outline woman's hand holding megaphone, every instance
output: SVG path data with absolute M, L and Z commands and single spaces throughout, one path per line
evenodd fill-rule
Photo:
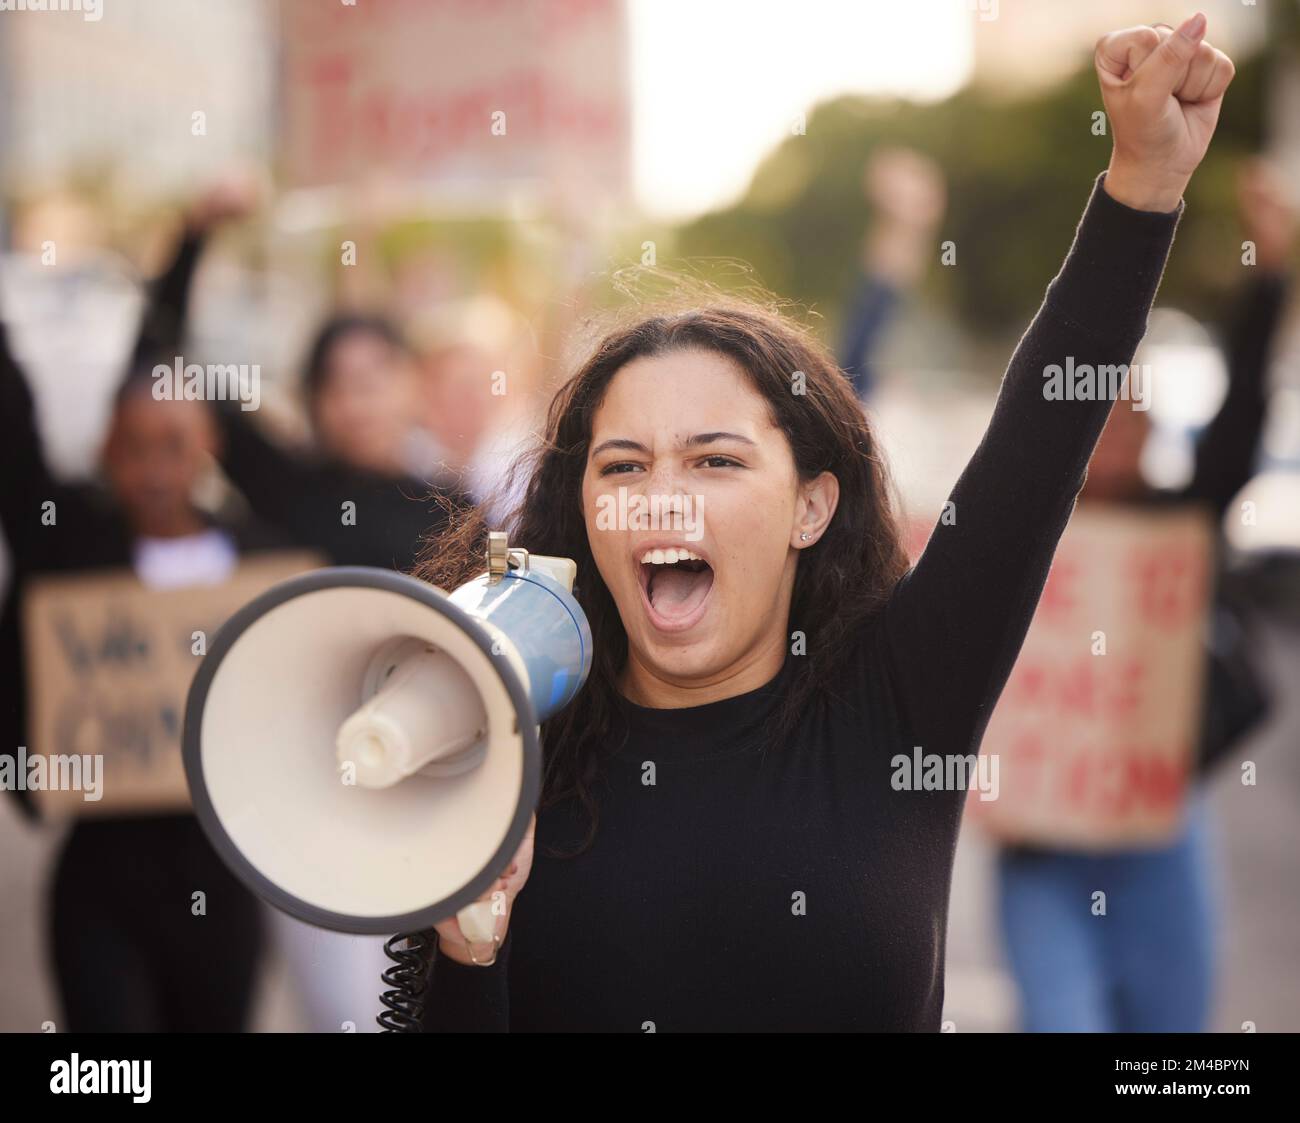
M 511 864 L 483 895 L 474 903 L 464 908 L 455 916 L 435 925 L 439 938 L 439 953 L 464 965 L 487 965 L 495 960 L 496 950 L 505 939 L 514 899 L 524 886 L 530 874 L 533 857 L 536 817 L 534 813 L 518 850 Z

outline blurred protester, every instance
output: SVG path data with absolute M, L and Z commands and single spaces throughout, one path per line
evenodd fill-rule
M 1205 793 L 1197 787 L 1190 793 L 1178 835 L 1162 846 L 1097 854 L 1019 845 L 1002 847 L 999 856 L 999 907 L 1007 952 L 1021 998 L 1023 1029 L 1035 1032 L 1196 1032 L 1205 1030 L 1212 994 L 1215 934 L 1214 851 Z M 1257 244 L 1257 263 L 1240 295 L 1228 336 L 1229 387 L 1224 403 L 1198 443 L 1193 480 L 1181 492 L 1155 492 L 1145 483 L 1139 463 L 1150 425 L 1146 411 L 1114 409 L 1092 458 L 1080 502 L 1086 506 L 1194 504 L 1211 509 L 1221 525 L 1226 509 L 1252 476 L 1266 412 L 1266 378 L 1270 349 L 1280 321 L 1288 287 L 1288 259 L 1295 232 L 1295 216 L 1280 178 L 1267 166 L 1252 163 L 1242 174 L 1240 200 L 1246 235 Z M 1232 605 L 1220 594 L 1209 646 L 1196 770 L 1200 779 L 1264 718 L 1269 705 L 1247 649 L 1247 635 Z M 1108 912 L 1103 924 L 1088 909 L 1089 896 L 1100 888 L 1108 894 Z
M 177 257 L 152 294 L 128 374 L 117 395 L 102 453 L 103 483 L 68 485 L 56 480 L 47 462 L 29 389 L 0 329 L 0 519 L 14 558 L 14 582 L 6 608 L 3 686 L 5 752 L 27 742 L 15 611 L 27 580 L 51 572 L 132 569 L 147 588 L 167 588 L 220 581 L 233 572 L 241 555 L 284 544 L 259 524 L 217 519 L 195 506 L 191 497 L 215 450 L 216 434 L 206 405 L 192 401 L 159 401 L 153 395 L 152 366 L 179 346 L 187 274 L 200 237 L 223 213 L 221 200 L 208 197 L 192 211 Z M 246 1028 L 262 943 L 258 903 L 224 866 L 190 813 L 79 819 L 65 838 L 57 859 L 45 922 L 66 1028 L 75 1031 L 236 1031 Z M 191 915 L 192 893 L 206 893 L 207 915 Z M 55 503 L 56 519 L 48 524 L 42 517 L 47 503 Z
M 427 415 L 426 427 L 430 435 L 430 452 L 436 451 L 440 463 L 456 473 L 468 493 L 478 499 L 488 490 L 477 476 L 475 460 L 491 426 L 491 381 L 494 367 L 491 355 L 472 341 L 447 342 L 425 356 Z
M 920 282 L 936 248 L 935 235 L 946 209 L 946 185 L 942 171 L 932 159 L 911 149 L 889 147 L 874 153 L 864 169 L 863 190 L 872 209 L 872 223 L 863 241 L 860 272 L 846 306 L 838 359 L 851 380 L 859 399 L 866 400 L 874 390 L 878 379 L 873 365 L 880 343 L 904 296 Z
M 502 301 L 486 294 L 440 309 L 436 316 L 426 316 L 418 328 L 424 356 L 424 431 L 427 436 L 426 463 L 452 475 L 474 502 L 498 504 L 491 517 L 495 525 L 517 496 L 500 494 L 510 464 L 535 431 L 543 408 L 538 395 L 535 349 L 523 346 L 525 333 L 514 311 Z
M 423 535 L 444 525 L 449 512 L 468 502 L 459 492 L 416 473 L 413 441 L 418 420 L 419 377 L 416 360 L 396 328 L 383 317 L 350 312 L 334 314 L 323 323 L 310 347 L 303 382 L 307 408 L 319 448 L 318 456 L 282 445 L 260 428 L 236 402 L 223 403 L 218 411 L 224 438 L 220 454 L 223 468 L 258 515 L 285 532 L 297 543 L 320 550 L 335 564 L 367 565 L 406 571 L 413 565 Z
M 189 208 L 169 266 L 151 284 L 126 358 L 125 371 L 110 411 L 110 421 L 138 395 L 137 379 L 148 374 L 151 358 L 179 350 L 190 279 L 203 233 L 242 211 L 242 207 L 226 186 L 218 186 L 202 195 Z M 72 498 L 73 507 L 90 528 L 86 537 L 102 544 L 104 520 L 120 529 L 119 513 L 102 485 L 93 483 L 66 487 L 56 481 L 45 444 L 36 425 L 37 409 L 10 344 L 4 318 L 0 317 L 5 369 L 3 431 L 20 437 L 26 444 L 6 443 L 5 462 L 14 468 L 3 482 L 9 516 L 18 509 L 13 505 L 38 492 L 46 480 L 56 493 Z M 15 557 L 15 574 L 0 612 L 0 717 L 7 743 L 20 744 L 26 726 L 25 699 L 18 617 L 20 584 L 25 560 L 49 568 L 47 555 L 19 557 L 17 536 L 30 537 L 30 532 L 12 518 L 0 517 L 0 521 Z M 122 463 L 125 486 L 134 486 L 144 500 L 147 481 Z M 192 426 L 212 436 L 211 422 L 198 410 Z M 190 495 L 167 500 L 184 506 L 189 518 Z M 170 476 L 154 482 L 158 489 L 178 482 Z M 130 546 L 119 543 L 116 548 L 95 547 L 119 555 Z M 81 568 L 68 546 L 68 568 Z M 22 793 L 15 793 L 27 814 L 32 812 Z M 98 464 L 106 469 L 104 455 L 110 446 L 104 444 Z M 33 541 L 34 546 L 54 540 L 52 535 Z M 264 529 L 254 531 L 259 540 L 270 538 Z M 30 459 L 31 470 L 16 471 Z M 116 431 L 110 423 L 108 434 L 110 441 Z

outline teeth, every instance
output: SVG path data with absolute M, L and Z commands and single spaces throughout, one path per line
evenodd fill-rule
M 641 564 L 669 565 L 686 560 L 705 560 L 697 554 L 685 548 L 669 548 L 647 550 L 641 559 Z

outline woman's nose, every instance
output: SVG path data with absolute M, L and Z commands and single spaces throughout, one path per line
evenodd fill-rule
M 683 481 L 679 466 L 670 462 L 659 462 L 654 464 L 645 477 L 647 491 L 656 494 L 667 495 L 680 494 L 683 489 Z

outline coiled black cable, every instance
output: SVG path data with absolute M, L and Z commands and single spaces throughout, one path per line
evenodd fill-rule
M 395 935 L 385 943 L 384 952 L 395 964 L 383 972 L 382 981 L 388 989 L 380 996 L 385 1009 L 377 1016 L 377 1022 L 385 1032 L 421 1033 L 424 997 L 428 983 L 433 950 L 436 946 L 437 936 L 433 929 L 425 931 Z

